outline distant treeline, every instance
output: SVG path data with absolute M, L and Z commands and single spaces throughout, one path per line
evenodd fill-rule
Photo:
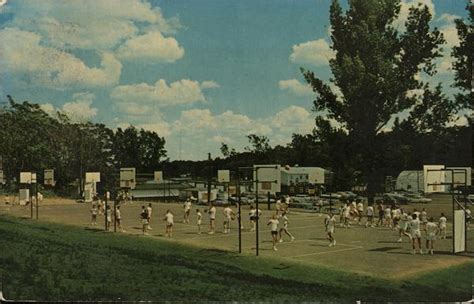
M 236 171 L 238 167 L 251 166 L 255 164 L 274 164 L 324 167 L 334 172 L 334 189 L 348 189 L 352 186 L 365 183 L 365 176 L 356 165 L 358 155 L 353 151 L 350 137 L 344 132 L 323 124 L 307 135 L 293 134 L 290 143 L 285 146 L 270 146 L 268 138 L 249 134 L 249 146 L 239 153 L 225 144 L 221 146 L 222 155 L 213 158 L 212 162 L 206 161 L 170 161 L 167 157 L 164 138 L 153 132 L 133 127 L 113 130 L 102 124 L 87 122 L 73 122 L 64 114 L 59 112 L 52 116 L 43 111 L 39 105 L 27 102 L 18 103 L 9 97 L 9 105 L 0 110 L 0 150 L 7 187 L 16 188 L 20 171 L 38 172 L 38 179 L 41 184 L 44 169 L 55 168 L 55 178 L 57 182 L 55 189 L 58 193 L 75 193 L 82 183 L 85 172 L 92 171 L 101 172 L 100 188 L 115 189 L 118 185 L 118 172 L 120 167 L 135 167 L 139 173 L 151 173 L 157 170 L 163 170 L 166 177 L 178 177 L 186 174 L 197 179 L 206 179 L 209 173 L 215 176 L 218 169 L 230 169 Z M 385 176 L 397 176 L 400 171 L 410 169 L 421 169 L 423 164 L 444 164 L 452 166 L 465 166 L 472 163 L 472 121 L 466 126 L 457 126 L 447 127 L 437 132 L 419 132 L 408 122 L 396 122 L 392 131 L 383 133 L 379 144 L 370 148 L 376 151 L 378 167 L 377 182 L 378 188 L 382 187 Z

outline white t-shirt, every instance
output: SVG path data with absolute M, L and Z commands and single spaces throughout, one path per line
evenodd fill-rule
M 233 211 L 232 210 L 230 207 L 226 207 L 223 211 L 224 212 L 224 216 L 228 219 L 226 220 L 230 220 L 231 219 L 231 215 Z
M 152 207 L 148 206 L 147 209 L 148 218 L 151 218 L 152 214 Z
M 418 211 L 414 211 L 413 214 L 416 214 L 418 219 L 420 218 L 420 212 Z
M 188 211 L 191 210 L 192 204 L 190 201 L 186 201 L 184 204 L 184 209 L 186 213 Z
M 201 224 L 202 219 L 202 215 L 201 212 L 197 212 L 197 223 L 200 224 Z
M 357 210 L 361 213 L 363 212 L 364 208 L 364 206 L 362 202 L 359 202 L 357 205 Z
M 91 214 L 93 215 L 97 215 L 98 211 L 99 210 L 95 207 L 91 208 Z
M 276 219 L 271 219 L 270 218 L 269 223 L 271 223 L 271 230 L 273 231 L 277 231 L 278 229 L 279 221 Z
M 107 221 L 111 221 L 112 211 L 111 209 L 107 209 L 106 213 Z
M 372 206 L 368 206 L 367 209 L 367 216 L 373 216 L 374 214 L 374 210 Z
M 419 219 L 417 217 L 416 219 L 412 219 L 410 223 L 411 230 L 414 231 L 419 231 L 420 229 L 420 223 L 421 223 Z
M 115 217 L 118 221 L 119 220 L 121 219 L 121 213 L 119 209 L 118 208 L 115 212 Z
M 350 206 L 348 206 L 346 205 L 343 210 L 343 213 L 345 217 L 349 217 L 350 213 Z
M 471 219 L 471 210 L 470 209 L 466 209 L 465 214 L 466 212 L 466 219 Z
M 441 218 L 440 216 L 439 223 L 439 227 L 442 228 L 446 228 L 447 220 L 447 218 L 443 216 Z
M 437 230 L 437 226 L 436 224 L 432 222 L 428 222 L 426 225 L 426 233 L 429 235 L 435 235 Z
M 216 209 L 213 205 L 213 207 L 209 209 L 209 213 L 210 219 L 215 219 L 216 215 Z
M 390 218 L 391 216 L 391 210 L 390 208 L 386 208 L 384 211 L 385 216 L 386 218 Z
M 255 217 L 256 215 L 256 210 L 255 209 L 251 209 L 249 212 L 249 216 L 251 217 Z
M 326 231 L 329 232 L 333 232 L 335 225 L 336 220 L 334 216 L 330 217 L 332 216 L 327 215 L 325 219 L 325 223 Z
M 167 213 L 165 216 L 166 220 L 168 224 L 174 224 L 174 215 L 171 213 Z

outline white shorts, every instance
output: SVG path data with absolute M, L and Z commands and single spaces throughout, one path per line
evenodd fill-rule
M 329 229 L 326 229 L 326 231 L 329 235 L 329 233 L 334 234 L 334 227 L 333 227 Z
M 411 237 L 414 238 L 421 238 L 421 231 L 419 230 L 412 230 L 411 233 Z
M 167 226 L 172 226 L 175 224 L 172 222 L 167 222 Z
M 435 233 L 429 233 L 428 235 L 427 233 L 426 239 L 430 241 L 435 241 L 436 239 L 437 238 Z
M 407 222 L 402 222 L 401 224 L 400 222 L 400 227 L 399 229 L 403 231 L 406 231 L 408 226 Z
M 142 224 L 144 225 L 148 224 L 148 220 L 146 219 L 142 219 Z
M 198 220 L 197 223 L 197 225 L 201 225 L 202 221 L 200 220 Z
M 441 230 L 446 229 L 446 227 L 447 226 L 443 225 L 439 227 Z

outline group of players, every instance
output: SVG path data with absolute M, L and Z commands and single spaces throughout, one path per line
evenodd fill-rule
M 446 239 L 446 227 L 447 219 L 443 212 L 435 223 L 434 217 L 429 217 L 425 207 L 420 212 L 415 208 L 411 213 L 394 204 L 384 206 L 383 201 L 378 202 L 376 208 L 378 212 L 378 218 L 375 224 L 375 212 L 374 207 L 370 204 L 365 211 L 363 201 L 352 201 L 342 205 L 340 209 L 340 217 L 339 221 L 340 227 L 349 228 L 353 222 L 362 225 L 362 218 L 366 217 L 366 221 L 363 227 L 386 227 L 398 230 L 399 238 L 397 242 L 402 242 L 402 238 L 405 236 L 412 242 L 412 253 L 416 254 L 418 248 L 418 253 L 423 254 L 421 242 L 422 236 L 422 231 L 425 232 L 426 244 L 426 251 L 430 254 L 434 254 L 434 244 L 437 238 Z M 334 236 L 336 221 L 335 215 L 326 215 L 325 223 L 327 238 L 330 242 L 329 246 L 334 246 L 336 243 Z
M 447 218 L 442 212 L 436 223 L 433 217 L 429 217 L 425 207 L 419 212 L 416 208 L 411 213 L 394 204 L 384 206 L 382 201 L 377 202 L 376 206 L 369 205 L 364 210 L 364 203 L 360 200 L 341 204 L 339 215 L 339 227 L 348 228 L 355 224 L 365 227 L 385 227 L 398 230 L 399 237 L 398 242 L 402 242 L 402 238 L 406 237 L 411 241 L 413 254 L 418 252 L 423 255 L 422 242 L 422 232 L 424 232 L 426 241 L 426 251 L 430 254 L 434 254 L 434 244 L 437 238 L 445 239 Z M 286 234 L 292 242 L 296 238 L 289 232 L 289 197 L 283 197 L 276 202 L 276 210 L 267 223 L 270 229 L 274 251 L 277 251 L 277 244 L 283 242 L 283 234 Z M 207 213 L 209 218 L 209 235 L 216 234 L 216 208 L 212 203 L 202 211 L 196 208 L 196 215 L 197 233 L 201 235 L 203 213 Z M 112 224 L 112 211 L 109 205 L 105 208 L 99 199 L 98 203 L 93 203 L 91 211 L 93 225 L 97 225 L 97 215 L 106 215 L 107 229 L 109 231 Z M 335 233 L 337 222 L 336 214 L 327 214 L 324 220 L 324 225 L 330 247 L 336 246 Z M 146 235 L 151 228 L 152 212 L 152 206 L 150 202 L 147 207 L 143 205 L 140 215 L 142 227 L 142 233 Z M 225 205 L 223 211 L 224 218 L 223 225 L 223 234 L 230 233 L 232 222 L 240 215 L 233 211 L 230 205 Z M 165 235 L 172 238 L 175 215 L 168 208 L 163 219 L 166 223 Z M 257 220 L 262 216 L 262 211 L 250 205 L 249 218 L 251 227 L 249 231 L 255 231 Z M 183 205 L 183 223 L 190 223 L 191 213 L 193 202 L 191 197 L 186 200 Z M 122 226 L 121 220 L 120 205 L 117 205 L 113 217 L 120 231 L 125 232 Z M 244 229 L 242 220 L 240 229 Z M 470 212 L 467 220 L 470 221 Z M 364 216 L 366 221 L 362 223 Z M 378 215 L 376 218 L 376 210 Z

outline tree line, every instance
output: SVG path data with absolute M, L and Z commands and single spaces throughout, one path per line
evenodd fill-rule
M 162 161 L 166 159 L 165 140 L 156 133 L 131 126 L 125 129 L 119 128 L 114 131 L 103 124 L 97 123 L 72 121 L 66 114 L 59 112 L 51 115 L 42 110 L 40 105 L 25 101 L 18 104 L 11 96 L 7 96 L 9 104 L 0 109 L 0 152 L 2 168 L 6 182 L 7 188 L 17 187 L 20 172 L 37 172 L 39 180 L 42 184 L 42 173 L 44 169 L 54 169 L 56 184 L 55 189 L 60 192 L 69 193 L 73 192 L 83 185 L 85 172 L 101 172 L 101 186 L 111 189 L 118 183 L 118 170 L 122 167 L 135 167 L 139 171 L 151 172 L 161 166 Z

